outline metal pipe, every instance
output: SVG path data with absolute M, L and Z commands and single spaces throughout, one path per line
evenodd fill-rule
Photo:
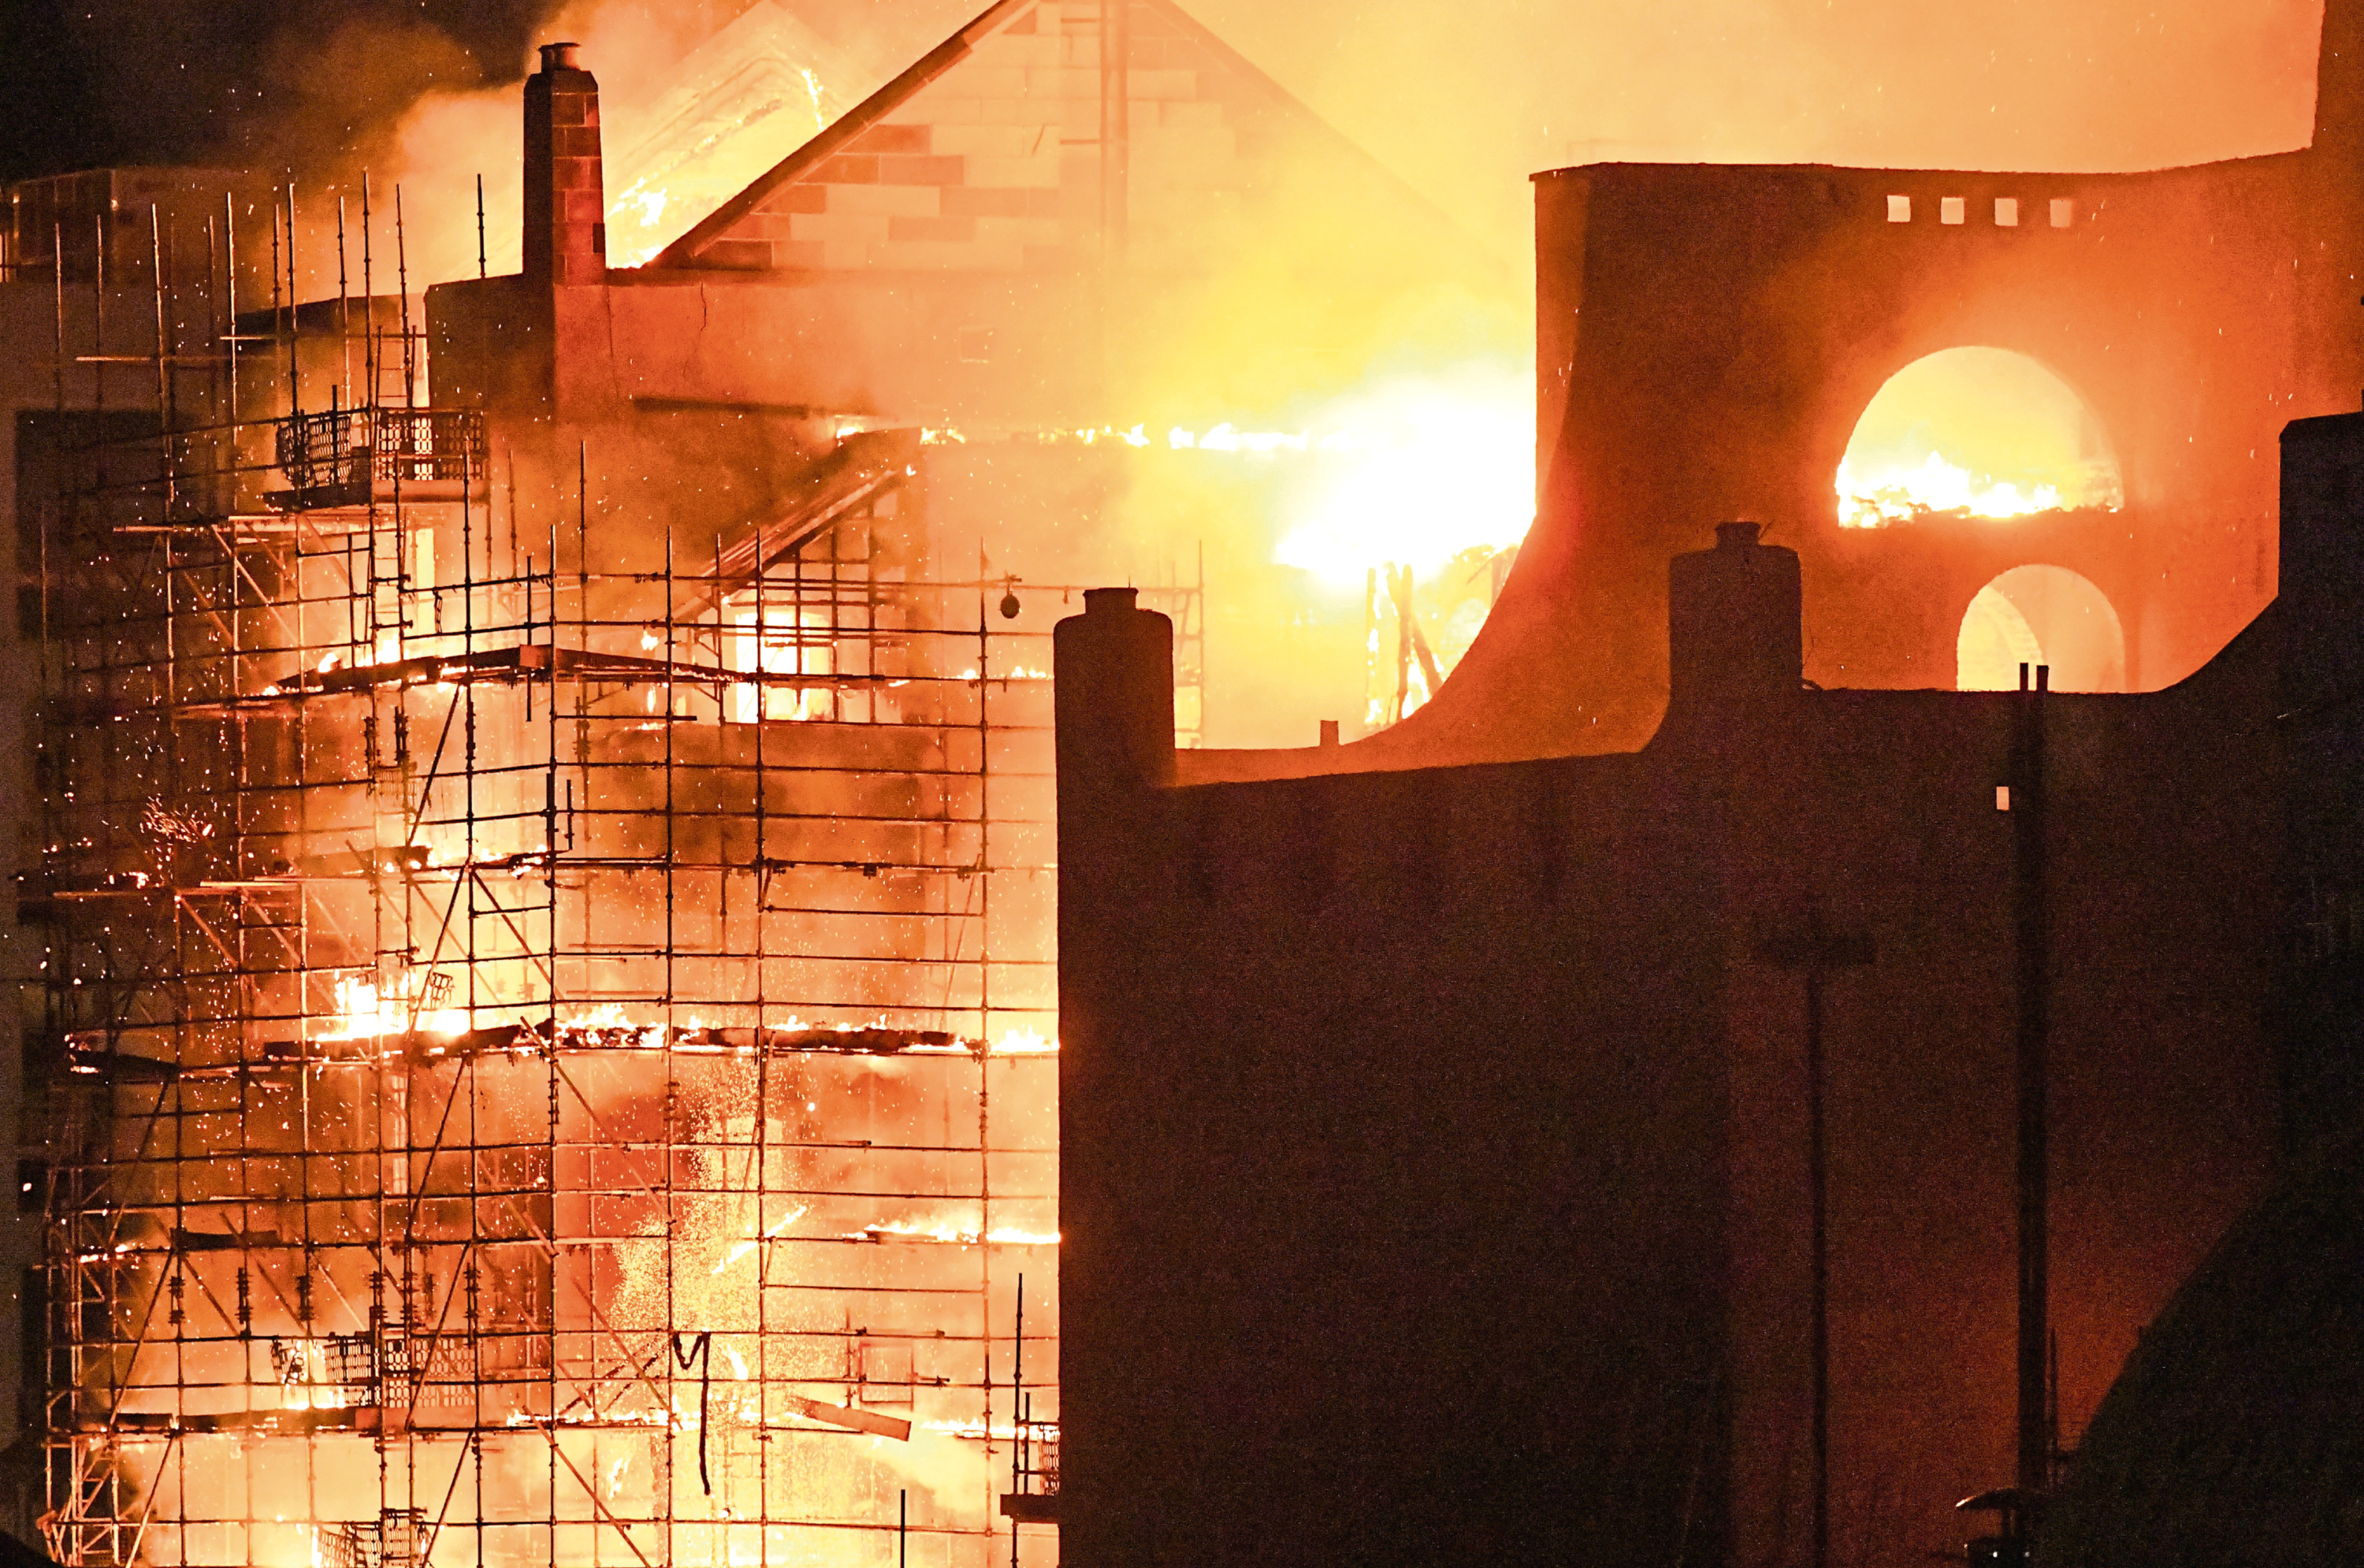
M 232 505 L 236 503 L 238 425 L 240 418 L 238 353 L 240 336 L 238 324 L 236 274 L 235 207 L 231 195 L 224 193 L 223 247 L 224 261 L 227 377 L 229 406 L 224 422 L 228 427 L 233 474 L 231 492 Z
M 1812 1444 L 1812 1562 L 1814 1568 L 1829 1568 L 1829 1301 L 1828 1192 L 1823 1051 L 1823 975 L 1820 962 L 1805 971 L 1806 1061 L 1808 1089 L 1811 1284 Z
M 339 328 L 342 400 L 350 407 L 353 403 L 351 358 L 350 306 L 344 195 L 340 192 L 337 200 L 336 237 L 339 292 Z
M 290 409 L 293 414 L 302 413 L 298 346 L 300 336 L 300 304 L 297 279 L 296 227 L 297 222 L 296 185 L 292 179 L 287 187 L 286 262 L 288 292 L 288 364 Z
M 2049 1488 L 2052 1458 L 2046 1373 L 2048 1335 L 2048 1038 L 2050 987 L 2046 826 L 2046 697 L 2048 694 L 2048 666 L 2036 665 L 2033 691 L 2028 689 L 2029 666 L 2023 662 L 2014 720 L 2012 813 L 2013 819 L 2013 911 L 2017 1000 L 2015 1069 L 2017 1226 L 2017 1485 L 2031 1496 Z
M 395 226 L 397 249 L 397 277 L 403 350 L 402 363 L 406 410 L 416 408 L 415 383 L 416 370 L 413 333 L 407 281 L 407 247 L 405 236 L 404 209 L 401 185 L 398 182 L 395 187 L 396 206 Z M 488 556 L 490 552 L 490 534 L 487 530 Z
M 1805 985 L 1805 1054 L 1810 1234 L 1810 1366 L 1811 1561 L 1813 1568 L 1829 1568 L 1829 1284 L 1828 1191 L 1824 1030 L 1824 984 L 1831 970 L 1872 962 L 1874 948 L 1868 932 L 1834 922 L 1810 897 L 1799 919 L 1758 944 L 1757 957 L 1777 966 L 1801 971 Z
M 1023 1423 L 1022 1392 L 1023 1388 L 1022 1363 L 1023 1351 L 1024 1276 L 1021 1273 L 1017 1276 L 1013 1349 L 1012 1398 L 1013 1402 L 1012 1495 L 1021 1494 L 1026 1490 L 1024 1472 L 1026 1440 Z M 1013 1516 L 1011 1520 L 1010 1554 L 1011 1568 L 1019 1568 L 1019 1520 Z M 980 1231 L 984 1229 L 981 1208 Z
M 365 404 L 374 410 L 379 402 L 380 390 L 378 330 L 374 292 L 370 180 L 365 169 L 362 176 L 362 275 L 365 321 L 364 352 Z

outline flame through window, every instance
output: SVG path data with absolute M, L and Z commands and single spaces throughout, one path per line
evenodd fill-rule
M 2057 511 L 2121 508 L 2125 493 L 2116 460 L 2098 419 L 2075 390 L 2032 358 L 1999 348 L 1969 347 L 1943 350 L 1908 364 L 1887 382 L 1861 414 L 1835 477 L 1839 520 L 1845 527 L 1871 528 L 1944 517 L 2005 519 Z

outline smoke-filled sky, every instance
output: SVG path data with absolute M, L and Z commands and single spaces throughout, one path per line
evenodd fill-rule
M 1569 162 L 1625 158 L 2040 168 L 2147 167 L 2291 148 L 2306 139 L 2318 0 L 1182 0 L 1186 7 L 1507 254 L 1526 247 L 1527 172 Z M 587 31 L 585 12 L 636 12 L 656 48 L 639 61 L 591 61 L 608 84 L 730 18 L 734 0 L 611 0 L 596 6 L 549 0 L 10 0 L 0 10 L 0 101 L 11 106 L 0 141 L 0 177 L 131 161 L 315 165 L 331 147 L 362 160 L 382 148 L 418 94 L 509 83 L 522 76 L 533 40 L 558 27 Z M 888 53 L 915 58 L 983 0 L 798 0 L 792 7 L 827 33 L 884 35 Z M 514 147 L 485 150 L 485 164 L 514 158 Z
M 1188 0 L 1188 7 L 1412 182 L 1492 237 L 1525 245 L 1528 172 L 1600 161 L 1829 161 L 1878 166 L 2097 169 L 2153 167 L 2298 147 L 2308 139 L 2320 0 L 1362 0 L 1350 4 L 1273 6 L 1266 0 Z

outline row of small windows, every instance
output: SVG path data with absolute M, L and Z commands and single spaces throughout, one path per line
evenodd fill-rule
M 2019 227 L 2021 220 L 2021 203 L 2017 198 L 1999 197 L 1993 200 L 1993 221 L 1997 227 Z M 1949 195 L 1939 200 L 1939 221 L 1945 225 L 1959 226 L 1967 222 L 1968 204 L 1965 198 Z M 2050 227 L 2067 229 L 2074 219 L 2074 202 L 2068 198 L 2051 198 L 2048 206 Z M 1887 198 L 1888 219 L 1892 223 L 1912 222 L 1912 197 L 1902 195 L 1890 195 Z

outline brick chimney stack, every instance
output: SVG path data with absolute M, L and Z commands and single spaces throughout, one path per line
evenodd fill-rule
M 523 274 L 530 283 L 556 286 L 600 284 L 606 274 L 603 172 L 597 80 L 577 63 L 575 42 L 541 45 L 541 68 L 525 85 L 523 236 Z

